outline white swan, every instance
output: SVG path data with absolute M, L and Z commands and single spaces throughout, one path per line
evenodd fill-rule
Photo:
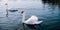
M 43 22 L 44 21 L 38 21 L 38 17 L 34 15 L 32 16 L 27 20 L 25 20 L 25 16 L 26 12 L 24 11 L 21 12 L 23 16 L 22 19 L 22 23 L 34 25 L 35 24 L 39 24 Z

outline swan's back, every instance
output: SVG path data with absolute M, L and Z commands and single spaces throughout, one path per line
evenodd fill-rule
M 38 17 L 36 16 L 32 16 L 27 20 L 34 21 L 38 21 Z

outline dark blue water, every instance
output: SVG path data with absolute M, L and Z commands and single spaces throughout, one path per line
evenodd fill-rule
M 21 15 L 21 11 L 24 10 L 26 11 L 26 19 L 28 19 L 30 16 L 35 15 L 38 16 L 39 20 L 42 20 L 43 22 L 39 25 L 38 30 L 60 30 L 60 8 L 59 8 L 59 5 L 53 5 L 53 4 L 49 4 L 47 3 L 45 4 L 41 0 L 40 1 L 33 1 L 31 2 L 31 1 L 28 1 L 27 0 L 25 1 L 23 0 L 23 3 L 20 4 L 20 6 L 19 5 L 18 6 L 15 4 L 15 6 L 13 4 L 11 4 L 12 2 L 10 2 L 10 4 L 8 5 L 9 6 L 8 8 L 15 9 L 17 8 L 19 10 L 15 12 L 9 12 L 9 14 L 7 18 L 5 14 L 6 14 L 5 10 L 3 9 L 4 5 L 2 5 L 2 2 L 0 6 L 1 6 L 0 9 L 2 10 L 0 11 L 0 30 L 21 30 L 23 28 L 21 23 L 21 20 L 22 20 L 22 15 Z M 26 30 L 31 30 L 28 27 L 26 27 Z M 24 2 L 26 3 L 24 4 Z M 27 2 L 29 2 L 27 3 Z M 10 6 L 12 6 L 10 7 Z M 27 1 L 27 2 L 26 2 Z M 19 4 L 19 3 L 18 3 Z M 12 7 L 12 8 L 11 7 Z M 18 7 L 18 8 L 17 7 Z

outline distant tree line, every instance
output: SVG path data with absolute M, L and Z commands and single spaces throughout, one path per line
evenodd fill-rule
M 60 3 L 60 0 L 43 0 L 41 1 L 46 1 L 54 3 Z
M 41 0 L 45 3 L 51 3 L 60 4 L 60 0 Z

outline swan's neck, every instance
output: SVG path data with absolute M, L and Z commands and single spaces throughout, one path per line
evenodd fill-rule
M 22 19 L 22 23 L 26 22 L 25 21 L 25 12 L 21 15 L 23 15 Z

